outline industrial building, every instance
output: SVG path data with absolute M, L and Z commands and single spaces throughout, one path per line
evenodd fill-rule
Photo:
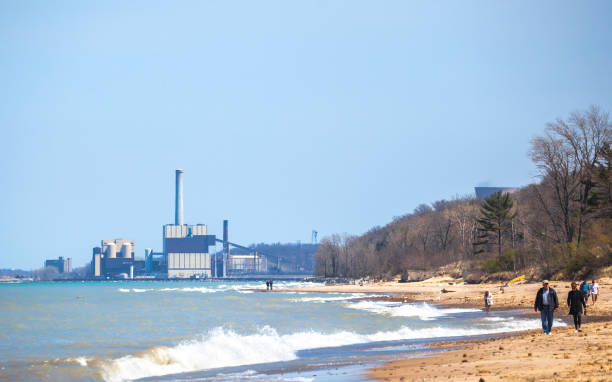
M 152 249 L 148 248 L 145 251 L 145 273 L 149 275 L 153 275 L 158 276 L 167 274 L 167 266 L 165 257 L 163 252 L 154 252 Z
M 134 240 L 126 239 L 103 239 L 100 246 L 93 248 L 91 272 L 95 279 L 149 278 L 180 279 L 199 279 L 256 273 L 266 273 L 268 269 L 268 261 L 266 256 L 249 248 L 228 241 L 228 220 L 223 220 L 223 240 L 217 239 L 215 235 L 208 235 L 208 227 L 204 224 L 189 225 L 183 222 L 183 169 L 177 169 L 175 175 L 175 223 L 163 225 L 162 232 L 163 252 L 155 252 L 150 248 L 145 249 L 145 260 L 134 259 Z M 218 243 L 222 243 L 223 251 L 217 255 L 211 255 L 210 247 L 214 247 Z M 230 246 L 241 249 L 242 254 L 230 255 Z
M 106 239 L 101 241 L 101 246 L 93 248 L 92 261 L 92 275 L 97 278 L 134 278 L 135 275 L 144 274 L 145 270 L 145 262 L 141 260 L 139 261 L 134 259 L 134 240 L 126 239 Z
M 476 197 L 480 199 L 484 199 L 497 192 L 500 191 L 503 193 L 513 193 L 519 190 L 515 187 L 475 187 L 475 191 Z
M 207 278 L 212 277 L 211 264 L 211 259 L 209 246 L 214 245 L 215 239 L 215 235 L 207 235 L 207 226 L 202 224 L 194 225 L 165 225 L 163 228 L 163 243 L 167 266 L 167 272 L 168 278 Z
M 175 205 L 175 224 L 163 225 L 163 251 L 167 268 L 167 277 L 171 279 L 174 278 L 207 278 L 212 277 L 212 267 L 209 246 L 214 246 L 216 239 L 214 235 L 208 235 L 207 226 L 203 224 L 191 225 L 184 224 L 183 219 L 183 169 L 176 169 L 176 176 Z
M 72 272 L 72 258 L 68 258 L 64 259 L 61 255 L 58 259 L 52 259 L 46 260 L 44 266 L 47 267 L 52 267 L 57 268 L 58 272 L 61 273 L 67 273 Z
M 267 266 L 267 261 L 266 257 L 258 253 L 251 254 L 239 255 L 229 255 L 228 268 L 233 275 L 255 273 L 264 273 L 268 271 Z

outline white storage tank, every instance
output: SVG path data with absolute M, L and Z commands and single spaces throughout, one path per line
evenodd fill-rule
M 116 258 L 116 255 L 117 251 L 115 243 L 108 243 L 107 245 L 106 254 L 107 258 Z
M 124 258 L 131 258 L 131 247 L 130 243 L 123 243 L 121 250 L 121 256 Z

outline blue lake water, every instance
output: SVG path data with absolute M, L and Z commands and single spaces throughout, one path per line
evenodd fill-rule
M 396 357 L 400 354 L 424 351 L 423 344 L 444 338 L 482 335 L 540 327 L 539 320 L 513 317 L 511 313 L 486 314 L 478 309 L 446 309 L 429 304 L 380 301 L 375 295 L 283 292 L 267 293 L 253 290 L 265 288 L 265 282 L 211 282 L 193 281 L 171 282 L 92 282 L 0 284 L 0 380 L 91 381 L 119 381 L 141 379 L 172 381 L 178 380 L 225 381 L 241 380 L 256 381 L 333 381 L 358 379 L 365 366 Z M 277 281 L 274 288 L 294 288 L 313 284 Z

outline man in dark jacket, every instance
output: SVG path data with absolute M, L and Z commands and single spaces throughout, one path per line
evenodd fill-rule
M 537 313 L 538 309 L 541 313 L 542 326 L 544 334 L 549 335 L 553 325 L 554 313 L 558 308 L 559 305 L 557 295 L 554 289 L 549 287 L 549 283 L 547 279 L 542 282 L 543 286 L 537 292 L 534 305 L 534 309 Z

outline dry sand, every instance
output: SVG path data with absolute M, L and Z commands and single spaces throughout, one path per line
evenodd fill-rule
M 442 343 L 435 346 L 451 350 L 425 354 L 420 358 L 412 358 L 391 362 L 370 370 L 368 377 L 384 381 L 530 381 L 612 381 L 612 300 L 607 293 L 612 293 L 612 278 L 599 279 L 600 297 L 593 307 L 589 299 L 588 315 L 583 320 L 583 333 L 575 333 L 566 305 L 570 282 L 552 281 L 551 286 L 558 292 L 560 308 L 554 317 L 565 319 L 569 326 L 554 328 L 551 336 L 542 335 L 540 330 L 521 332 L 512 336 Z M 399 299 L 414 301 L 425 301 L 454 306 L 483 307 L 483 295 L 487 289 L 494 294 L 494 310 L 525 309 L 525 313 L 537 317 L 533 311 L 533 303 L 540 283 L 518 283 L 500 290 L 500 284 L 481 284 L 473 285 L 455 284 L 453 280 L 442 277 L 414 283 L 378 283 L 362 285 L 342 285 L 302 288 L 303 291 L 324 292 L 396 293 Z

